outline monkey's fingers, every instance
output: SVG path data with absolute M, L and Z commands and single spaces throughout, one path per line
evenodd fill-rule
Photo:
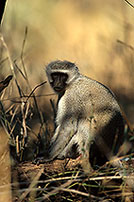
M 43 157 L 39 157 L 37 158 L 32 162 L 37 165 L 47 163 L 45 162 L 49 162 L 53 160 L 51 159 L 46 159 Z
M 9 75 L 6 79 L 0 82 L 0 92 L 2 92 L 9 84 L 9 83 L 13 76 L 11 75 Z

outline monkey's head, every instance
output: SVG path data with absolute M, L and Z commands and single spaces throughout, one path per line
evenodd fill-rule
M 55 92 L 59 93 L 64 92 L 67 86 L 68 85 L 77 78 L 78 78 L 80 74 L 78 69 L 75 64 L 68 61 L 64 61 L 56 60 L 58 61 L 54 61 L 47 65 L 46 69 L 46 73 L 50 84 L 52 88 L 53 88 Z

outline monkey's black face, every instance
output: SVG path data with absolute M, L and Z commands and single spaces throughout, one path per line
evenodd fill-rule
M 50 82 L 51 85 L 55 92 L 56 91 L 58 93 L 63 92 L 64 91 L 67 84 L 66 85 L 67 78 L 68 80 L 68 75 L 66 73 L 56 72 L 57 73 L 53 73 L 51 74 L 52 80 L 51 84 Z

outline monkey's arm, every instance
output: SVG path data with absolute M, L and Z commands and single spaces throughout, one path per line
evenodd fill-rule
M 76 119 L 75 121 L 69 120 L 65 120 L 67 121 L 63 123 L 62 126 L 58 126 L 56 129 L 54 136 L 52 138 L 48 152 L 48 158 L 46 159 L 43 157 L 37 159 L 36 161 L 38 164 L 41 163 L 49 162 L 55 159 L 58 155 L 60 156 L 59 159 L 63 159 L 65 156 L 63 155 L 62 157 L 62 153 L 65 148 L 69 143 L 77 132 L 77 123 Z M 71 145 L 70 146 L 71 148 Z
M 56 131 L 50 143 L 49 154 L 49 159 L 52 160 L 55 158 L 60 154 L 60 156 L 62 156 L 61 154 L 64 149 L 69 143 L 74 136 L 77 132 L 77 121 L 75 120 L 76 121 L 68 120 L 69 121 L 65 120 L 67 121 L 61 126 L 57 127 Z M 64 159 L 64 156 L 63 157 Z

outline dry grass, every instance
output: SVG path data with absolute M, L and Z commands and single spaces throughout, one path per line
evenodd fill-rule
M 29 200 L 38 201 L 67 201 L 65 200 L 74 201 L 90 201 L 88 200 L 97 201 L 107 200 L 116 201 L 133 201 L 133 189 L 134 179 L 133 170 L 134 172 L 133 165 L 133 160 L 131 159 L 129 163 L 124 161 L 124 165 L 122 170 L 110 168 L 109 164 L 105 165 L 94 171 L 88 177 L 84 175 L 81 169 L 78 161 L 74 160 L 70 160 L 67 165 L 66 160 L 56 160 L 50 163 L 47 163 L 43 165 L 35 165 L 31 163 L 22 163 L 14 169 L 14 172 L 17 172 L 20 178 L 19 182 L 21 189 L 17 189 L 17 193 L 19 194 L 15 196 L 18 198 L 18 201 L 25 201 Z M 121 177 L 120 173 L 124 174 Z
M 79 66 L 82 73 L 93 78 L 98 80 L 112 88 L 117 95 L 119 100 L 132 123 L 134 118 L 133 101 L 133 78 L 134 74 L 133 67 L 134 60 L 133 53 L 134 42 L 133 39 L 134 29 L 132 19 L 134 18 L 133 9 L 128 4 L 121 0 L 117 1 L 113 0 L 87 1 L 63 1 L 59 0 L 55 2 L 54 0 L 50 1 L 39 0 L 38 2 L 29 0 L 21 2 L 16 0 L 12 1 L 9 1 L 7 7 L 3 24 L 3 33 L 14 63 L 15 60 L 16 65 L 15 70 L 22 89 L 27 93 L 29 93 L 24 78 L 20 73 L 17 67 L 24 73 L 23 68 L 24 63 L 30 85 L 32 89 L 39 83 L 43 82 L 45 79 L 44 66 L 49 62 L 56 59 L 65 59 L 74 62 Z M 5 76 L 5 74 L 11 74 L 11 70 L 8 63 L 6 53 L 2 47 L 1 58 L 1 74 Z M 45 86 L 37 90 L 37 95 L 41 95 L 52 92 L 47 84 Z M 44 103 L 46 102 L 48 105 L 48 100 L 43 97 L 38 97 L 38 103 L 42 110 L 45 110 Z M 24 41 L 25 27 L 28 26 L 28 33 L 27 38 L 23 52 L 23 63 L 21 58 L 22 50 L 22 45 Z M 13 86 L 7 94 L 16 97 L 17 93 L 16 86 Z

